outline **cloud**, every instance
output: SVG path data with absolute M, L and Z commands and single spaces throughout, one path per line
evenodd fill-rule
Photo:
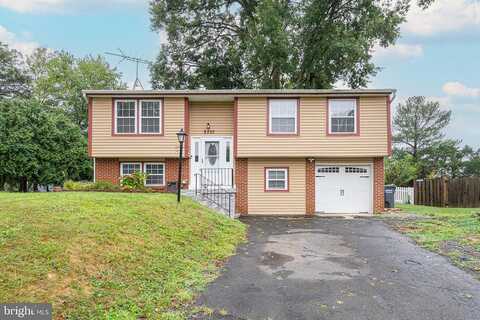
M 44 12 L 62 13 L 76 10 L 77 9 L 81 9 L 92 8 L 94 5 L 98 10 L 98 7 L 112 7 L 122 5 L 140 5 L 144 6 L 148 5 L 147 0 L 105 0 L 101 1 L 95 0 L 25 0 L 0 0 L 0 7 L 4 7 L 21 13 L 46 13 Z
M 22 54 L 27 55 L 32 54 L 35 49 L 39 47 L 39 45 L 37 42 L 20 40 L 16 35 L 8 30 L 4 27 L 0 25 L 0 42 L 6 43 L 9 47 L 17 50 L 21 52 Z
M 373 50 L 373 56 L 376 58 L 381 58 L 392 57 L 396 58 L 407 59 L 419 57 L 423 56 L 423 46 L 416 44 L 408 44 L 398 43 L 390 47 L 385 48 L 380 46 L 375 46 Z
M 414 4 L 407 16 L 407 22 L 402 26 L 402 30 L 412 34 L 423 36 L 430 36 L 441 33 L 458 31 L 469 28 L 480 28 L 480 3 L 476 0 L 436 0 L 428 9 L 423 10 Z
M 449 96 L 468 97 L 480 97 L 480 88 L 471 88 L 459 82 L 446 82 L 442 87 L 442 91 Z

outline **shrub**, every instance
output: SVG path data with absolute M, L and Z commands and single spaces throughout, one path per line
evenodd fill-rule
M 145 182 L 148 175 L 144 173 L 138 172 L 134 172 L 133 174 L 127 175 L 122 177 L 121 181 L 121 185 L 125 191 L 148 191 L 149 189 L 145 187 Z
M 87 191 L 92 189 L 93 183 L 91 182 L 81 182 L 77 181 L 67 180 L 64 184 L 64 189 L 70 191 Z
M 99 181 L 94 183 L 92 182 L 78 182 L 70 180 L 69 180 L 64 183 L 64 189 L 70 191 L 108 191 L 112 192 L 119 191 L 121 190 L 120 186 L 119 186 L 107 181 Z

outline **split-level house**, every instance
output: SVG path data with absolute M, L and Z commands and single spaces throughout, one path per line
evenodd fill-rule
M 178 179 L 179 145 L 176 134 L 182 128 L 188 135 L 185 142 L 182 179 L 185 190 L 198 188 L 198 178 L 203 176 L 236 192 L 236 213 L 243 215 L 305 215 L 329 213 L 374 213 L 384 210 L 384 158 L 391 153 L 390 104 L 395 91 L 390 89 L 332 90 L 90 90 L 85 91 L 89 108 L 88 154 L 94 159 L 95 179 L 119 183 L 122 176 L 139 170 L 148 174 L 146 185 L 163 192 Z

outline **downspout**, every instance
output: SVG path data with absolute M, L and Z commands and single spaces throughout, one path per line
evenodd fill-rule
M 91 158 L 93 159 L 93 181 L 95 184 L 96 180 L 96 159 L 95 157 Z

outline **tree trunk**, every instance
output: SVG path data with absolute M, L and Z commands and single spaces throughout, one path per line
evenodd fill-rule
M 19 191 L 22 192 L 28 192 L 28 184 L 27 177 L 20 177 L 19 180 Z
M 4 191 L 5 189 L 4 190 L 6 179 L 6 177 L 2 175 L 0 177 L 0 191 Z

